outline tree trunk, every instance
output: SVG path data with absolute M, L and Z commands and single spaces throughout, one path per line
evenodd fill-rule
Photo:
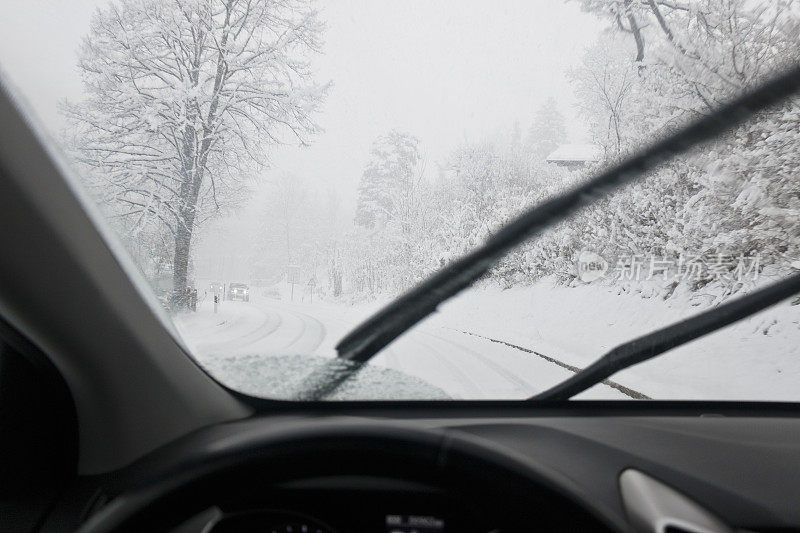
M 632 11 L 631 0 L 624 0 L 625 14 L 628 20 L 630 28 L 630 31 L 633 35 L 637 50 L 637 54 L 635 60 L 637 63 L 643 61 L 644 55 L 644 39 L 642 35 L 641 29 Z
M 190 254 L 191 230 L 180 224 L 175 236 L 175 242 L 173 278 L 173 309 L 180 310 L 186 309 L 188 304 L 187 295 L 187 289 L 188 267 Z

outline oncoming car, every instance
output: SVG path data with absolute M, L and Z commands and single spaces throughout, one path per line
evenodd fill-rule
M 228 299 L 232 301 L 238 300 L 240 301 L 249 302 L 249 288 L 247 284 L 241 283 L 231 283 L 229 286 L 228 295 Z

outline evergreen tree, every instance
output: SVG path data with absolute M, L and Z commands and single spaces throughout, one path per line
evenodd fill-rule
M 566 132 L 565 121 L 563 116 L 558 109 L 554 98 L 549 97 L 545 103 L 539 107 L 536 113 L 532 124 L 527 133 L 526 144 L 527 148 L 538 158 L 543 160 L 561 144 L 566 140 Z

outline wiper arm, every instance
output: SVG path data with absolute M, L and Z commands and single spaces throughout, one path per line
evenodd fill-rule
M 338 357 L 357 363 L 364 363 L 408 329 L 436 310 L 439 304 L 468 287 L 488 271 L 500 258 L 517 245 L 619 187 L 638 178 L 645 172 L 700 143 L 710 140 L 761 111 L 800 90 L 800 69 L 796 66 L 789 71 L 662 140 L 564 194 L 546 201 L 532 208 L 502 228 L 481 246 L 445 267 L 380 310 L 343 338 L 336 346 Z M 354 364 L 334 380 L 315 384 L 314 399 L 324 398 L 360 368 L 361 364 Z
M 767 107 L 779 102 L 800 89 L 800 68 L 795 68 L 728 104 L 566 193 L 546 201 L 532 208 L 502 228 L 480 247 L 450 264 L 380 310 L 342 339 L 336 346 L 339 357 L 364 363 L 406 330 L 433 312 L 439 304 L 466 288 L 483 275 L 509 250 L 553 224 L 625 184 L 632 181 L 648 170 L 704 141 L 710 140 Z
M 530 398 L 529 401 L 547 401 L 566 400 L 600 382 L 619 371 L 656 357 L 674 348 L 715 331 L 758 312 L 787 298 L 800 291 L 800 274 L 795 274 L 786 279 L 697 315 L 618 346 L 587 367 L 566 380 L 549 389 Z

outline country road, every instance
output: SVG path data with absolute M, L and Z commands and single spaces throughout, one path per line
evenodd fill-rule
M 389 368 L 419 379 L 440 389 L 453 399 L 519 399 L 526 398 L 572 375 L 571 370 L 514 347 L 482 338 L 428 321 L 424 322 L 402 336 L 372 360 L 371 365 Z M 335 343 L 364 318 L 365 312 L 324 303 L 300 303 L 254 297 L 251 302 L 222 302 L 218 314 L 213 314 L 211 304 L 205 301 L 196 314 L 185 315 L 178 320 L 178 329 L 192 352 L 202 361 L 223 357 L 309 355 L 335 357 Z M 606 385 L 598 385 L 583 394 L 587 397 L 607 399 L 630 399 L 627 395 Z

